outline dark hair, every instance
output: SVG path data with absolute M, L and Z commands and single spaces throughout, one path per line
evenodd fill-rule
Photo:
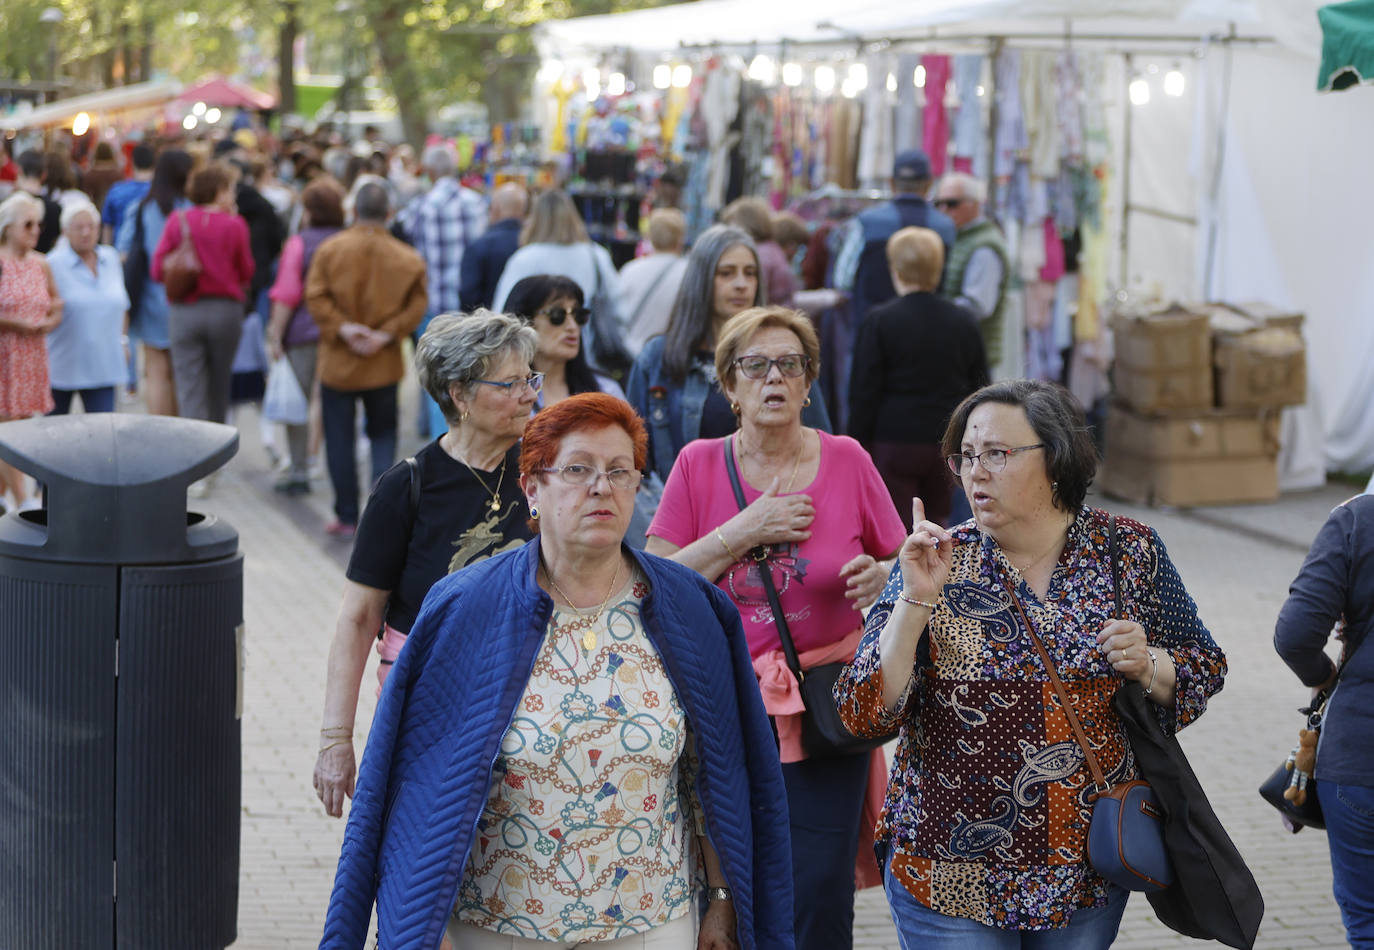
M 102 141 L 96 144 L 93 155 L 93 162 L 98 163 L 111 164 L 116 162 L 117 157 L 113 145 L 106 141 Z
M 232 183 L 231 174 L 221 162 L 212 162 L 192 172 L 187 189 L 187 197 L 194 205 L 209 205 Z
M 662 366 L 669 379 L 679 385 L 684 382 L 697 351 L 711 341 L 716 271 L 720 258 L 732 248 L 738 245 L 748 248 L 758 266 L 757 251 L 754 242 L 745 230 L 729 225 L 716 225 L 707 229 L 697 238 L 687 259 L 687 263 L 666 331 L 662 353 Z M 760 269 L 753 306 L 762 306 L 766 292 L 764 277 Z
M 345 196 L 342 186 L 333 178 L 326 176 L 320 176 L 311 181 L 301 192 L 301 203 L 304 210 L 309 216 L 310 227 L 330 227 L 339 228 L 344 225 L 345 217 L 343 204 Z
M 514 284 L 506 299 L 505 312 L 533 323 L 536 313 L 556 298 L 571 297 L 579 307 L 584 305 L 585 299 L 583 290 L 576 282 L 563 275 L 535 275 L 523 278 Z M 586 357 L 586 336 L 584 333 L 577 354 L 566 363 L 566 380 L 570 394 L 600 391 L 600 387 Z
M 170 216 L 177 200 L 185 196 L 186 185 L 193 163 L 192 158 L 188 152 L 178 148 L 170 148 L 165 150 L 157 157 L 153 176 L 147 196 L 142 203 L 155 202 L 164 216 Z
M 386 189 L 377 182 L 369 181 L 359 187 L 354 197 L 354 209 L 357 219 L 361 221 L 382 222 L 386 220 L 389 209 L 389 199 Z
M 968 419 L 973 410 L 986 403 L 998 403 L 1021 408 L 1040 442 L 1044 444 L 1047 475 L 1053 486 L 1052 500 L 1058 509 L 1075 513 L 1082 507 L 1088 489 L 1096 473 L 1098 457 L 1081 405 L 1069 391 L 1060 385 L 1033 379 L 1015 379 L 994 383 L 978 390 L 963 400 L 953 412 L 942 440 L 942 454 L 959 454 Z
M 45 176 L 46 170 L 45 161 L 42 153 L 36 149 L 26 149 L 18 155 L 15 160 L 22 174 L 27 177 L 41 179 Z
M 139 170 L 147 170 L 153 168 L 156 158 L 156 153 L 152 146 L 145 143 L 141 143 L 133 147 L 130 156 L 133 167 Z
M 45 186 L 54 194 L 76 188 L 76 174 L 70 159 L 66 153 L 57 149 L 51 149 L 45 153 L 44 158 L 46 173 Z

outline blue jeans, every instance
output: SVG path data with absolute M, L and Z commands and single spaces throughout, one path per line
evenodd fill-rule
M 1325 819 L 1333 876 L 1333 893 L 1340 910 L 1350 946 L 1359 950 L 1374 948 L 1374 807 L 1374 788 L 1319 780 L 1317 790 Z
M 782 770 L 788 801 L 793 868 L 795 950 L 847 950 L 852 947 L 853 927 L 854 872 L 864 797 L 867 785 L 869 755 L 855 755 L 782 764 Z
M 70 412 L 74 395 L 80 393 L 83 410 L 87 413 L 106 413 L 113 412 L 115 403 L 115 390 L 113 386 L 71 390 L 51 389 L 55 407 L 48 415 L 64 415 Z
M 1106 950 L 1116 938 L 1129 894 L 1123 889 L 1111 886 L 1108 904 L 1102 907 L 1079 908 L 1073 914 L 1068 925 L 1062 929 L 1038 931 L 1003 930 L 969 919 L 944 915 L 921 904 L 885 869 L 884 886 L 902 950 L 1046 950 Z
M 356 456 L 356 404 L 361 401 L 364 408 L 364 430 L 370 442 L 371 468 L 370 488 L 395 461 L 397 438 L 397 385 L 393 384 L 374 389 L 355 391 L 340 391 L 321 385 L 322 427 L 325 441 L 326 463 L 335 496 L 334 511 L 338 520 L 344 524 L 357 525 L 360 507 Z

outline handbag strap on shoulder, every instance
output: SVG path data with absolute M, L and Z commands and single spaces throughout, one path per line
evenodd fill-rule
M 800 684 L 804 676 L 774 581 L 767 560 L 767 549 L 761 544 L 751 552 L 767 596 L 770 608 L 788 667 Z M 743 511 L 747 506 L 734 451 L 734 436 L 728 436 L 723 440 L 727 471 L 738 507 Z
M 1082 750 L 1098 795 L 1108 791 L 1110 786 L 1077 716 L 1051 657 L 1038 636 L 1009 578 L 1004 575 L 1002 581 L 1038 655 L 1042 662 L 1075 738 Z

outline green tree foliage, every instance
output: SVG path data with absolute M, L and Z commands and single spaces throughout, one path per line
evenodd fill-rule
M 422 142 L 432 110 L 452 101 L 484 101 L 495 120 L 513 118 L 530 84 L 535 65 L 531 27 L 546 19 L 598 14 L 659 5 L 668 0 L 271 0 L 219 0 L 212 4 L 189 4 L 184 0 L 3 0 L 0 4 L 0 73 L 22 82 L 45 78 L 49 32 L 39 15 L 49 6 L 62 10 L 63 20 L 56 26 L 61 76 L 77 88 L 87 89 L 150 78 L 149 71 L 193 81 L 211 73 L 244 74 L 263 87 L 276 91 L 279 57 L 286 51 L 279 35 L 292 18 L 299 35 L 306 37 L 312 66 L 357 75 L 375 74 L 394 97 L 408 140 Z

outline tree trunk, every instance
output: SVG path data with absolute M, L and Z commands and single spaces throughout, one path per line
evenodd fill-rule
M 298 0 L 283 0 L 283 20 L 279 33 L 278 61 L 279 71 L 279 110 L 282 115 L 296 112 L 296 89 L 294 81 L 294 46 L 298 29 Z
M 405 5 L 397 0 L 379 0 L 373 8 L 376 15 L 374 31 L 382 68 L 395 97 L 405 139 L 418 153 L 423 147 L 428 133 L 426 99 L 420 79 L 408 50 L 409 28 L 404 25 Z
M 117 44 L 119 61 L 119 80 L 121 85 L 129 85 L 133 80 L 132 52 L 130 42 L 130 26 L 126 15 L 121 14 L 118 30 Z
M 150 81 L 152 74 L 153 43 L 154 37 L 154 24 L 151 18 L 145 17 L 141 24 L 141 45 L 139 51 L 139 81 L 143 82 Z

